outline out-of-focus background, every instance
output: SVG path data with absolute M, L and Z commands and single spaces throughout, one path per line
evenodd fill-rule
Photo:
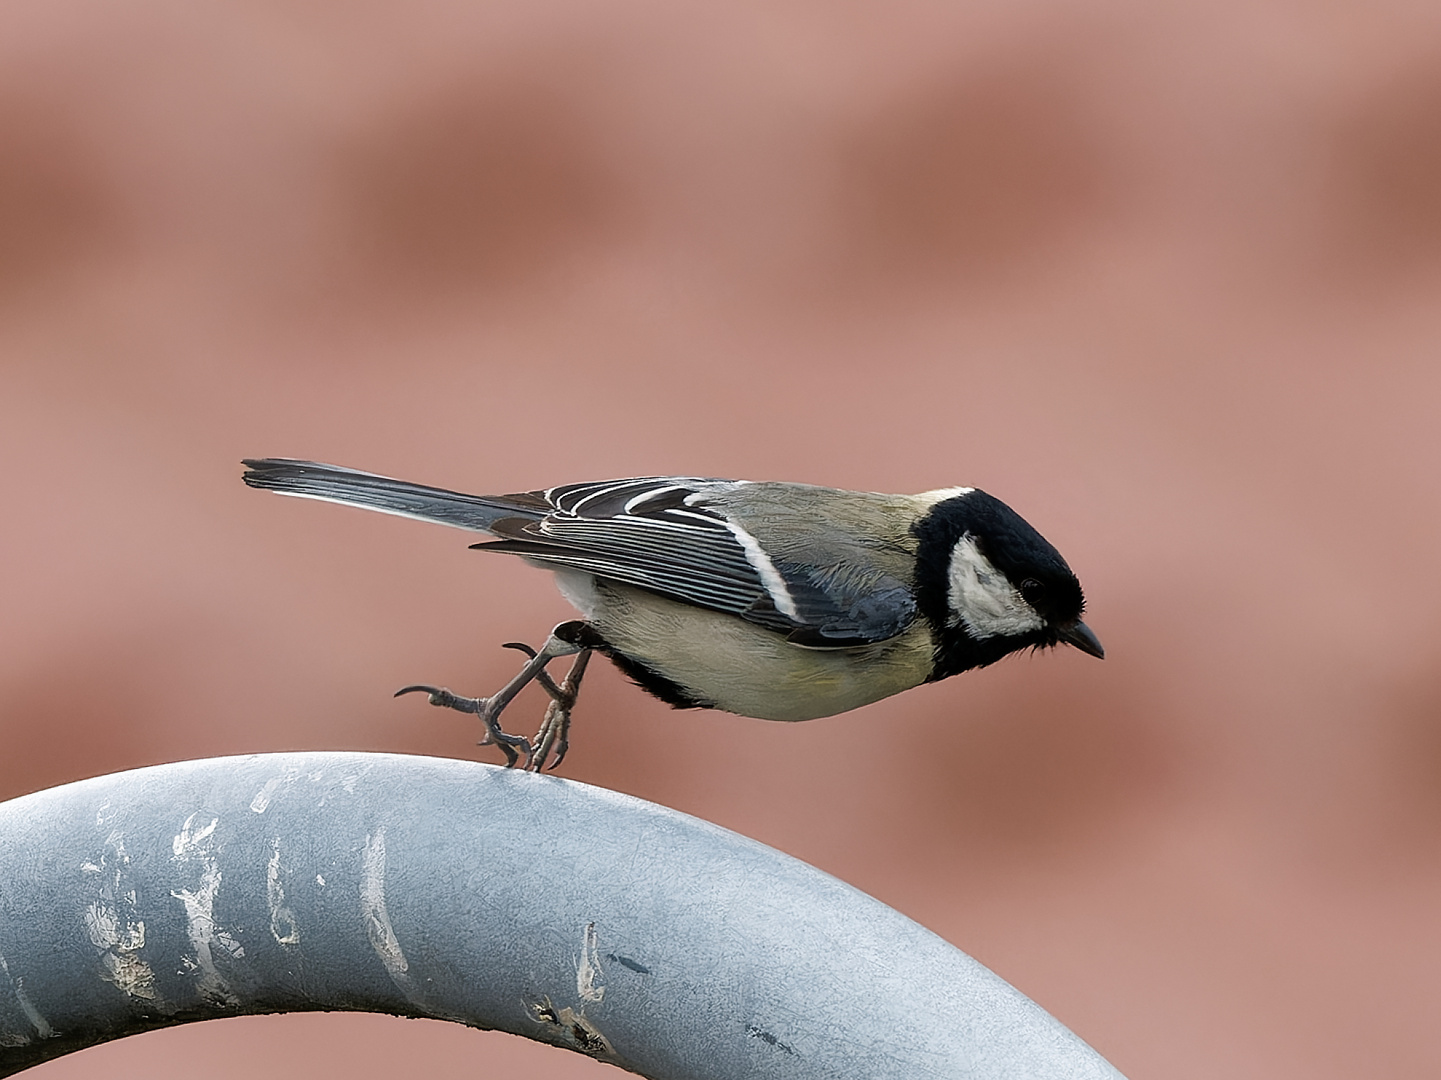
M 564 774 L 658 801 L 754 836 L 842 877 L 929 926 L 1031 995 L 1133 1078 L 1422 1076 L 1441 1074 L 1441 572 L 1441 5 L 1397 2 L 963 3 L 358 2 L 16 0 L 0 8 L 0 787 L 5 797 L 104 772 L 196 756 L 327 747 L 481 757 L 473 721 L 389 694 L 413 680 L 486 693 L 516 668 L 502 641 L 539 639 L 569 612 L 543 572 L 468 550 L 464 533 L 256 492 L 239 483 L 241 456 L 311 457 L 470 491 L 509 491 L 616 475 L 679 472 L 905 491 L 971 483 L 1005 498 L 1062 549 L 1086 585 L 1104 664 L 1070 650 L 1019 659 L 836 718 L 792 726 L 664 708 L 603 664 L 592 670 Z M 602 1077 L 605 1066 L 504 1035 L 374 1017 L 300 1016 L 197 1025 L 98 1048 L 39 1069 L 35 1078 L 265 1076 Z M 509 717 L 527 728 L 541 708 L 529 694 Z

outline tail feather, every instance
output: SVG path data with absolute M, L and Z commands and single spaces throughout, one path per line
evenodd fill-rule
M 498 519 L 519 517 L 540 518 L 550 507 L 537 495 L 477 496 L 421 485 L 328 464 L 290 459 L 246 459 L 245 484 L 287 495 L 330 501 L 486 533 Z

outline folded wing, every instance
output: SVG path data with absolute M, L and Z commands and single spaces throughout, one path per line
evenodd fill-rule
M 914 602 L 905 583 L 891 578 L 867 581 L 864 588 L 846 589 L 846 577 L 830 567 L 775 561 L 745 529 L 719 509 L 706 505 L 708 495 L 738 486 L 738 482 L 678 477 L 654 477 L 565 486 L 503 499 L 544 499 L 553 509 L 539 521 L 529 515 L 498 519 L 488 529 L 499 540 L 474 546 L 479 549 L 518 554 L 538 563 L 575 568 L 604 579 L 642 588 L 693 605 L 730 614 L 786 635 L 795 644 L 818 648 L 852 647 L 889 639 L 902 632 L 917 617 Z

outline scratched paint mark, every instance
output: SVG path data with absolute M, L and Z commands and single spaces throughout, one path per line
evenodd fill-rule
M 138 955 L 145 946 L 145 925 L 143 919 L 133 918 L 105 900 L 95 900 L 88 905 L 84 913 L 87 932 L 93 945 L 101 951 L 102 977 L 130 996 L 152 1001 L 159 1000 L 153 969 Z
M 267 809 L 276 791 L 283 782 L 283 778 L 276 777 L 269 780 L 264 785 L 256 794 L 250 804 L 250 810 L 257 814 L 263 814 Z
M 603 1000 L 605 989 L 601 982 L 603 975 L 599 962 L 595 922 L 590 922 L 585 926 L 582 943 L 582 951 L 576 966 L 577 971 L 576 980 L 577 992 L 582 1001 L 599 1002 Z
M 363 856 L 360 896 L 361 915 L 372 948 L 399 990 L 415 1004 L 424 1005 L 419 988 L 409 972 L 409 965 L 390 921 L 385 896 L 386 859 L 385 830 L 381 828 L 367 838 Z
M 129 881 L 130 859 L 125 848 L 123 832 L 117 829 L 108 834 L 101 855 L 95 860 L 87 860 L 81 864 L 82 873 L 96 879 L 97 896 L 88 903 L 84 911 L 86 930 L 93 946 L 99 949 L 100 976 L 129 996 L 153 1002 L 160 1001 L 153 970 L 140 955 L 146 944 L 145 921 L 139 917 L 137 891 Z M 105 818 L 106 804 L 97 815 L 97 822 L 114 819 L 114 813 Z
M 589 922 L 583 927 L 580 953 L 576 961 L 576 991 L 580 1000 L 577 1007 L 556 1005 L 549 996 L 544 996 L 530 1003 L 531 1014 L 539 1021 L 556 1029 L 562 1045 L 567 1045 L 599 1060 L 614 1063 L 621 1063 L 608 1039 L 592 1019 L 585 1015 L 587 1004 L 599 1004 L 604 998 L 603 973 L 599 961 L 598 936 L 595 922 Z
M 198 813 L 192 813 L 185 821 L 180 832 L 172 839 L 172 850 L 176 859 L 186 858 L 199 849 L 204 843 L 212 837 L 218 825 L 218 819 L 212 818 L 208 824 L 197 827 L 195 823 Z
M 283 774 L 269 779 L 256 793 L 250 802 L 250 810 L 257 814 L 264 814 L 283 785 L 288 785 L 296 781 L 301 775 L 297 769 L 286 769 Z
M 280 842 L 278 837 L 272 840 L 272 853 L 267 866 L 266 894 L 270 917 L 270 930 L 276 942 L 282 945 L 298 945 L 300 938 L 298 926 L 293 910 L 286 905 L 280 869 Z
M 37 1036 L 42 1039 L 52 1038 L 56 1033 L 48 1021 L 34 1005 L 25 990 L 23 977 L 12 976 L 4 954 L 0 954 L 0 974 L 11 987 L 11 991 L 20 1009 L 34 1029 Z M 30 1041 L 28 1037 L 17 1033 L 8 1033 L 25 1041 L 16 1045 L 26 1045 Z
M 539 1022 L 555 1027 L 567 1038 L 566 1043 L 598 1060 L 619 1063 L 613 1047 L 607 1038 L 593 1022 L 585 1017 L 583 1011 L 574 1009 L 569 1006 L 556 1007 L 549 997 L 543 997 L 529 1006 L 532 1014 Z
M 199 881 L 197 887 L 189 890 L 172 890 L 171 896 L 181 902 L 186 917 L 187 934 L 195 956 L 183 958 L 190 970 L 198 971 L 197 989 L 202 996 L 222 1004 L 237 1005 L 239 1001 L 215 963 L 217 950 L 235 959 L 244 957 L 244 949 L 233 936 L 215 921 L 214 906 L 222 881 L 222 873 L 213 851 L 213 842 L 218 819 L 212 818 L 207 825 L 196 826 L 197 814 L 191 813 L 171 843 L 175 862 L 188 867 L 199 866 Z
M 780 1040 L 777 1036 L 756 1024 L 752 1023 L 746 1025 L 745 1032 L 748 1037 L 758 1040 L 789 1055 L 793 1055 L 797 1052 L 790 1046 Z

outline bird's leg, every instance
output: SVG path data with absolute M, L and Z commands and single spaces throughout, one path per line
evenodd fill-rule
M 558 685 L 545 670 L 537 672 L 536 680 L 551 697 L 540 728 L 532 741 L 532 748 L 526 768 L 536 772 L 546 770 L 546 761 L 554 748 L 556 758 L 548 765 L 551 770 L 559 766 L 567 752 L 570 712 L 578 695 L 579 687 L 595 645 L 587 643 L 597 641 L 591 630 L 583 623 L 576 621 L 556 627 L 555 635 L 565 634 L 578 648 L 578 654 L 562 684 Z M 525 643 L 513 642 L 503 646 L 525 652 L 533 659 L 539 654 Z
M 554 749 L 554 759 L 548 767 L 552 770 L 559 766 L 567 753 L 571 710 L 578 695 L 579 686 L 593 650 L 584 647 L 578 653 L 561 685 L 557 688 L 547 674 L 544 685 L 552 699 L 548 706 L 541 725 L 533 741 L 532 759 L 528 767 L 536 771 L 546 770 L 546 760 Z
M 573 654 L 582 651 L 582 647 L 563 640 L 552 633 L 540 651 L 532 652 L 527 646 L 523 649 L 533 654 L 520 672 L 494 695 L 488 698 L 459 696 L 447 689 L 421 684 L 403 687 L 395 696 L 413 692 L 427 692 L 431 704 L 477 715 L 487 730 L 478 745 L 498 745 L 507 757 L 506 768 L 515 767 L 520 749 L 525 751 L 528 768 L 533 755 L 531 742 L 523 737 L 508 734 L 501 729 L 498 718 L 510 701 L 531 681 L 541 677 L 547 691 L 563 692 L 544 671 L 545 666 L 557 656 Z

